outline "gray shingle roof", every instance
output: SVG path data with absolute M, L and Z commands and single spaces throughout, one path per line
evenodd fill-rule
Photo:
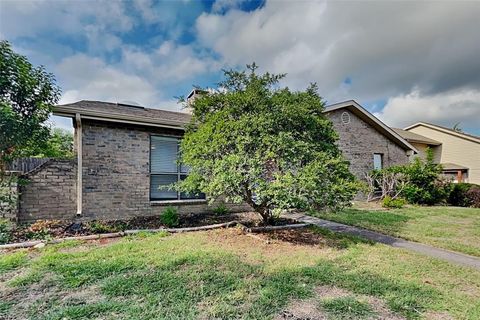
M 398 128 L 392 128 L 393 130 L 401 136 L 408 141 L 412 142 L 416 142 L 423 143 L 431 145 L 439 145 L 442 143 L 437 141 L 421 135 L 408 131 Z
M 182 126 L 188 123 L 191 119 L 191 115 L 187 113 L 170 111 L 123 104 L 97 101 L 82 100 L 74 103 L 54 106 L 54 114 L 65 115 L 73 115 L 76 113 L 80 113 L 81 115 L 92 116 L 96 115 L 102 117 L 113 119 L 126 120 L 130 119 L 147 123 L 158 124 L 163 123 L 173 125 Z

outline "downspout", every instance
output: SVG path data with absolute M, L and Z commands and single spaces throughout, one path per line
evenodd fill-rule
M 82 126 L 80 114 L 76 112 L 75 116 L 76 124 L 76 133 L 77 155 L 77 200 L 77 216 L 82 216 L 82 195 L 83 191 L 82 184 L 83 180 L 82 175 Z

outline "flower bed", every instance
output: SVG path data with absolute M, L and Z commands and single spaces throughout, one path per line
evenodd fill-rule
M 169 227 L 162 223 L 158 216 L 151 217 L 139 217 L 126 220 L 115 220 L 75 221 L 42 220 L 29 224 L 21 224 L 17 226 L 9 225 L 0 230 L 0 244 L 22 242 L 36 240 L 49 240 L 70 237 L 86 236 L 91 235 L 117 233 L 129 230 L 155 230 Z M 234 221 L 239 223 L 248 228 L 261 226 L 262 221 L 259 215 L 253 212 L 244 212 L 219 215 L 211 213 L 205 214 L 194 214 L 181 216 L 179 220 L 179 225 L 175 228 L 190 228 L 227 223 Z M 274 225 L 281 225 L 294 224 L 295 222 L 289 219 L 279 218 Z

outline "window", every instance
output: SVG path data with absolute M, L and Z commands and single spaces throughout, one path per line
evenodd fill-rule
M 373 155 L 374 169 L 377 170 L 381 170 L 383 167 L 383 154 L 376 153 Z
M 204 194 L 193 195 L 162 188 L 160 188 L 185 179 L 188 174 L 188 167 L 182 165 L 178 165 L 177 160 L 179 152 L 179 138 L 162 136 L 151 136 L 150 159 L 150 200 L 176 200 L 199 199 L 206 199 Z

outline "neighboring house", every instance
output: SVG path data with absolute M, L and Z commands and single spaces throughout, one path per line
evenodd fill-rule
M 393 129 L 406 140 L 410 142 L 418 151 L 418 156 L 425 158 L 425 151 L 427 147 L 432 149 L 434 157 L 434 161 L 442 165 L 444 175 L 451 178 L 455 182 L 467 182 L 480 184 L 480 137 L 460 132 L 448 128 L 428 123 L 420 122 L 403 129 Z
M 52 160 L 35 169 L 27 175 L 31 182 L 22 191 L 18 219 L 24 221 L 40 219 L 72 219 L 76 217 L 88 219 L 122 219 L 137 216 L 159 215 L 166 206 L 175 206 L 181 214 L 204 212 L 210 210 L 204 195 L 193 196 L 178 192 L 159 189 L 159 187 L 183 179 L 188 173 L 188 169 L 176 164 L 179 141 L 183 134 L 185 125 L 192 117 L 188 114 L 121 104 L 93 101 L 81 101 L 71 104 L 55 106 L 54 115 L 72 117 L 75 130 L 75 145 L 77 152 L 77 160 Z M 408 156 L 415 151 L 414 147 L 354 101 L 349 101 L 327 107 L 325 113 L 332 121 L 339 135 L 339 147 L 350 162 L 352 172 L 360 178 L 373 169 L 408 162 Z M 245 205 L 229 205 L 232 211 L 241 211 L 250 209 Z
M 417 152 L 415 148 L 398 134 L 365 109 L 354 100 L 350 100 L 332 105 L 326 107 L 325 112 L 333 123 L 335 129 L 339 135 L 339 147 L 342 151 L 346 159 L 350 161 L 350 170 L 360 179 L 364 179 L 365 173 L 369 172 L 374 169 L 380 169 L 391 166 L 408 163 L 409 156 Z

